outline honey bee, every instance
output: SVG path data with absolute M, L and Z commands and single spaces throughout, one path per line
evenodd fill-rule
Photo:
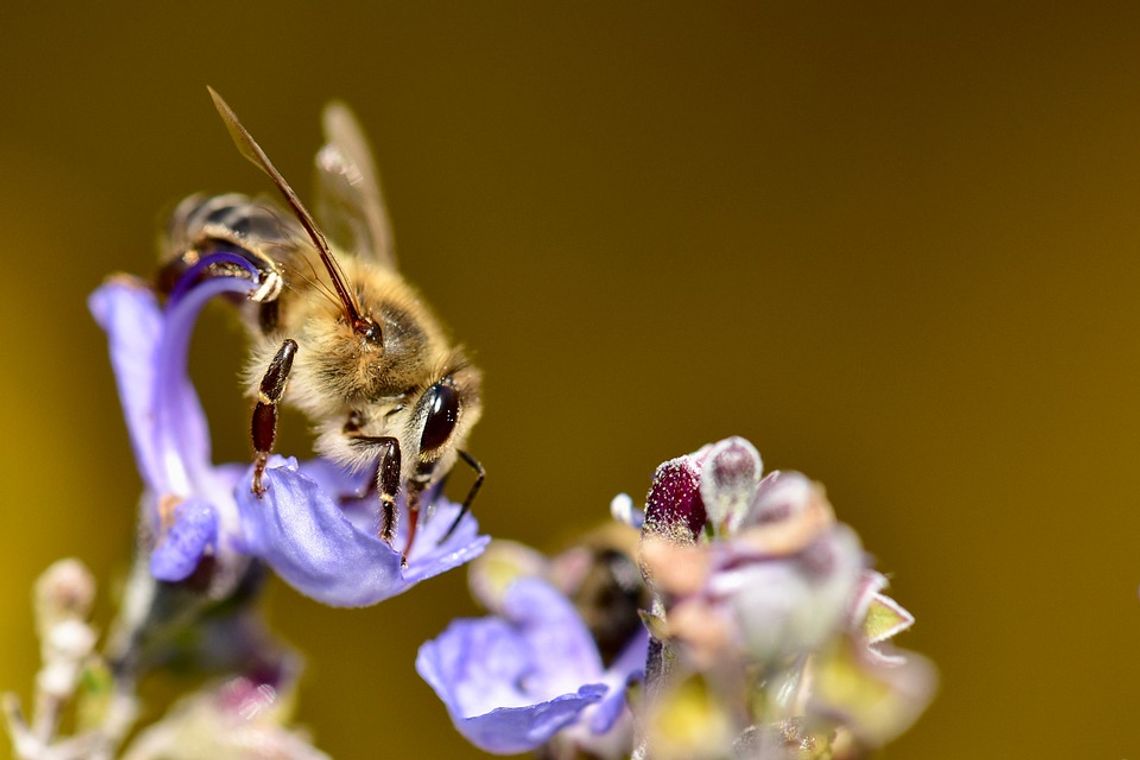
M 412 548 L 424 493 L 434 493 L 458 458 L 475 470 L 475 479 L 445 539 L 467 512 L 484 479 L 484 468 L 463 447 L 481 412 L 481 374 L 447 336 L 436 317 L 397 270 L 390 227 L 370 149 L 351 112 L 341 104 L 328 105 L 322 117 L 326 142 L 316 155 L 316 208 L 323 230 L 225 101 L 210 87 L 215 106 L 241 154 L 268 175 L 288 206 L 288 213 L 270 203 L 238 194 L 189 196 L 176 207 L 166 229 L 158 284 L 166 294 L 201 261 L 198 277 L 245 275 L 255 281 L 248 300 L 241 308 L 252 345 L 243 380 L 254 404 L 251 427 L 255 467 L 250 488 L 259 496 L 264 493 L 264 471 L 276 437 L 279 403 L 301 409 L 315 424 L 317 453 L 351 469 L 375 468 L 381 511 L 379 537 L 392 545 L 398 520 L 397 497 L 403 491 L 410 519 L 404 561 Z M 246 267 L 225 261 L 236 256 Z

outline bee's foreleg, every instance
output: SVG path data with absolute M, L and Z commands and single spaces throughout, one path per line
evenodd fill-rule
M 484 481 L 486 472 L 482 464 L 469 453 L 459 449 L 458 454 L 461 459 L 475 471 L 476 475 L 475 479 L 463 501 L 460 511 L 448 529 L 437 543 L 441 544 L 451 537 L 463 518 L 469 510 Z
M 253 412 L 251 424 L 251 435 L 255 456 L 255 466 L 252 484 L 252 491 L 259 496 L 266 491 L 262 481 L 269 455 L 275 442 L 278 416 L 278 403 L 283 395 L 297 348 L 296 342 L 291 339 L 286 339 L 276 353 L 260 383 L 257 402 Z

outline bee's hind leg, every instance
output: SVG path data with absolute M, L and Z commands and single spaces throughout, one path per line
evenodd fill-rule
M 291 339 L 286 339 L 276 353 L 260 383 L 257 402 L 253 412 L 251 424 L 251 435 L 255 456 L 255 466 L 252 484 L 252 491 L 259 496 L 265 492 L 263 478 L 269 455 L 275 442 L 278 416 L 278 403 L 283 395 L 297 348 L 296 342 Z

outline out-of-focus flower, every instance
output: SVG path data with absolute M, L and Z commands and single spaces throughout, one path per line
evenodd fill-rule
M 76 559 L 64 559 L 52 564 L 37 580 L 34 596 L 38 634 L 40 639 L 42 666 L 36 678 L 37 696 L 37 711 L 46 708 L 55 713 L 74 693 L 86 662 L 94 650 L 97 634 L 87 620 L 94 594 L 94 581 L 87 569 Z
M 265 479 L 268 489 L 261 499 L 250 492 L 251 467 L 240 465 L 215 466 L 211 461 L 208 425 L 187 372 L 187 355 L 192 331 L 203 304 L 215 296 L 245 297 L 256 285 L 256 278 L 236 276 L 196 279 L 212 257 L 207 257 L 183 276 L 165 305 L 160 306 L 152 290 L 139 281 L 124 277 L 113 278 L 91 295 L 90 308 L 109 338 L 110 352 L 134 452 L 145 485 L 140 528 L 152 575 L 160 581 L 181 582 L 206 568 L 210 596 L 223 597 L 236 586 L 251 557 L 262 558 L 299 591 L 333 606 L 364 606 L 397 595 L 423 580 L 464 563 L 481 553 L 490 538 L 478 535 L 476 521 L 467 515 L 450 538 L 437 546 L 444 528 L 458 513 L 459 507 L 441 498 L 436 501 L 435 519 L 424 527 L 425 540 L 418 541 L 404 568 L 400 553 L 378 537 L 379 505 L 375 497 L 368 497 L 365 479 L 319 459 L 303 464 L 279 456 L 271 459 Z M 241 258 L 218 253 L 231 268 L 246 266 Z
M 69 558 L 55 562 L 37 579 L 33 596 L 35 606 L 37 629 L 42 641 L 48 639 L 53 627 L 72 621 L 85 621 L 90 611 L 95 593 L 95 581 L 89 570 L 78 560 Z
M 455 726 L 469 741 L 489 752 L 507 754 L 523 752 L 546 745 L 557 746 L 564 752 L 583 750 L 598 758 L 628 757 L 632 742 L 632 716 L 626 704 L 626 685 L 642 676 L 649 638 L 637 619 L 638 578 L 628 587 L 619 550 L 588 542 L 550 561 L 522 545 L 497 541 L 470 569 L 473 592 L 496 616 L 454 621 L 439 637 L 422 645 L 415 666 L 445 704 Z M 636 567 L 627 559 L 629 572 L 636 574 Z
M 671 683 L 666 693 L 650 703 L 647 714 L 642 717 L 646 733 L 654 737 L 652 757 L 656 760 L 719 760 L 732 755 L 728 751 L 736 738 L 737 729 L 730 706 L 725 704 L 704 679 L 695 674 Z
M 240 676 L 215 684 L 179 700 L 163 719 L 143 730 L 123 755 L 123 760 L 194 760 L 210 757 L 232 760 L 328 760 L 329 756 L 315 748 L 303 731 L 285 727 L 292 711 L 291 683 L 274 677 Z
M 25 718 L 19 699 L 12 693 L 0 694 L 0 712 L 12 740 L 13 756 L 22 760 L 84 760 L 108 758 L 135 718 L 136 704 L 132 694 L 112 693 L 112 678 L 105 662 L 94 650 L 98 635 L 87 619 L 95 594 L 95 581 L 82 562 L 74 559 L 64 559 L 52 564 L 37 580 L 33 596 L 42 663 L 36 678 L 30 720 Z M 70 736 L 63 734 L 65 708 L 78 702 L 75 720 L 65 723 L 73 732 Z
M 813 748 L 843 756 L 842 747 L 879 746 L 906 729 L 928 704 L 936 683 L 933 667 L 922 657 L 888 650 L 887 640 L 914 623 L 912 615 L 882 592 L 887 578 L 871 569 L 856 532 L 837 521 L 822 487 L 798 473 L 772 473 L 762 478 L 761 457 L 746 439 L 730 438 L 659 466 L 647 498 L 639 561 L 655 594 L 649 628 L 675 660 L 672 677 L 658 689 L 647 720 L 650 727 L 684 714 L 708 731 L 720 725 L 706 708 L 719 699 L 736 722 L 739 756 L 783 758 L 790 752 Z M 681 732 L 649 730 L 653 756 L 684 756 L 688 751 Z M 693 677 L 712 687 L 711 698 L 694 701 Z M 751 694 L 745 705 L 724 698 L 726 694 Z M 740 725 L 740 715 L 750 715 L 753 723 Z
M 747 657 L 750 661 L 769 664 L 813 650 L 840 629 L 864 568 L 864 557 L 858 537 L 849 527 L 836 523 L 821 489 L 797 473 L 772 475 L 756 488 L 755 507 L 783 517 L 746 516 L 756 521 L 721 541 L 682 544 L 648 534 L 642 546 L 642 563 L 656 588 L 668 595 L 668 634 L 687 643 L 689 653 L 703 667 Z

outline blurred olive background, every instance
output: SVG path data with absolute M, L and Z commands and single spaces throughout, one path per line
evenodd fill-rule
M 1075 3 L 1067 13 L 1028 3 L 823 7 L 803 4 L 423 3 L 283 3 L 143 5 L 117 14 L 105 6 L 6 4 L 0 9 L 0 232 L 3 242 L 0 500 L 0 685 L 28 693 L 37 658 L 27 594 L 36 573 L 61 554 L 81 556 L 102 579 L 103 605 L 127 565 L 138 484 L 101 336 L 85 309 L 85 297 L 109 271 L 152 272 L 160 211 L 190 191 L 267 191 L 267 182 L 237 155 L 210 105 L 204 85 L 218 87 L 298 189 L 307 189 L 321 106 L 335 96 L 351 102 L 374 140 L 394 220 L 402 265 L 486 369 L 486 412 L 471 445 L 491 473 L 476 510 L 487 531 L 553 551 L 605 516 L 614 492 L 643 494 L 657 462 L 734 432 L 753 439 L 770 467 L 799 469 L 826 483 L 840 517 L 857 528 L 919 623 L 900 643 L 933 656 L 942 669 L 942 691 L 929 712 L 888 757 L 1126 757 L 1140 752 L 1140 515 L 1134 490 L 1140 423 L 1140 10 Z M 412 667 L 416 647 L 457 615 L 478 614 L 457 571 L 370 610 L 327 610 L 274 581 L 269 599 L 274 625 L 310 657 L 299 715 L 335 757 L 476 757 Z M 193 369 L 211 416 L 217 460 L 247 459 L 248 406 L 236 390 L 241 338 L 220 309 L 197 337 Z M 282 451 L 306 453 L 305 421 L 287 416 Z

